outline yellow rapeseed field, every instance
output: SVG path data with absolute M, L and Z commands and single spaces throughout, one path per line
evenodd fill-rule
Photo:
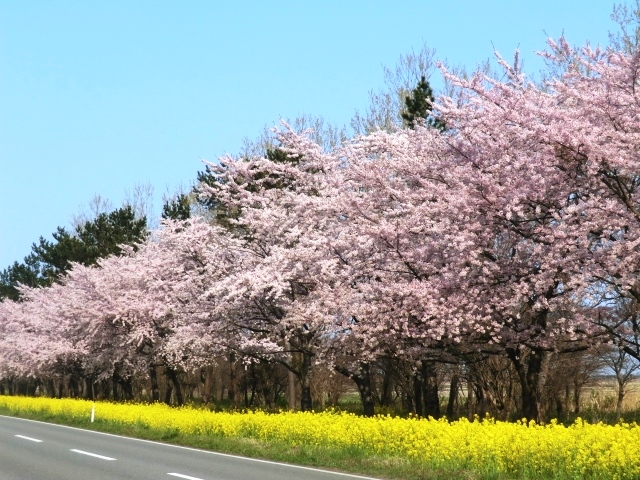
M 415 463 L 446 470 L 466 469 L 480 473 L 535 478 L 605 478 L 609 479 L 640 478 L 640 427 L 636 424 L 621 423 L 614 426 L 599 424 L 592 425 L 580 420 L 567 428 L 554 422 L 543 426 L 525 422 L 507 423 L 488 419 L 471 422 L 464 420 L 449 423 L 445 420 L 396 418 L 391 416 L 361 417 L 352 414 L 335 412 L 314 413 L 286 412 L 271 414 L 262 412 L 218 413 L 191 407 L 174 408 L 161 404 L 121 404 L 106 402 L 95 402 L 96 421 L 134 425 L 178 434 L 222 436 L 253 439 L 265 442 L 281 442 L 293 446 L 331 447 L 378 457 L 399 457 Z M 0 396 L 0 407 L 14 412 L 37 411 L 88 420 L 92 407 L 91 401 Z

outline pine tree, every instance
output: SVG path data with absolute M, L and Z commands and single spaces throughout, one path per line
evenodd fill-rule
M 20 284 L 33 287 L 50 285 L 71 268 L 73 262 L 85 265 L 95 265 L 99 259 L 114 254 L 118 255 L 122 253 L 121 244 L 134 245 L 142 242 L 147 238 L 146 218 L 137 219 L 131 206 L 126 206 L 108 213 L 102 213 L 93 220 L 77 226 L 73 235 L 61 226 L 52 234 L 54 241 L 49 241 L 42 237 L 32 245 L 32 253 L 25 257 L 23 264 L 16 262 L 0 273 L 0 300 L 7 298 L 17 301 L 20 296 L 16 286 Z
M 15 301 L 20 300 L 20 294 L 17 288 L 19 284 L 31 287 L 45 286 L 49 284 L 48 280 L 42 275 L 42 264 L 35 254 L 30 254 L 25 258 L 23 263 L 15 262 L 0 273 L 0 301 L 6 298 Z
M 402 113 L 403 120 L 409 128 L 414 129 L 417 124 L 422 121 L 428 126 L 435 128 L 441 131 L 445 130 L 445 125 L 443 121 L 432 115 L 432 107 L 434 98 L 432 90 L 424 75 L 423 75 L 417 85 L 409 95 L 405 97 L 405 101 L 406 111 Z
M 166 201 L 163 206 L 162 218 L 164 219 L 183 220 L 188 220 L 191 216 L 191 207 L 188 196 L 184 194 L 179 194 L 178 196 Z

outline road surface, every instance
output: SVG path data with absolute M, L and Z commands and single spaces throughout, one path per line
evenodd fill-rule
M 252 480 L 339 480 L 372 479 L 365 477 L 242 457 L 142 440 L 12 417 L 0 416 L 0 480 L 153 480 Z

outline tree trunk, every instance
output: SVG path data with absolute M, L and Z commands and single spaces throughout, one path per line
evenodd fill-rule
M 450 387 L 449 392 L 449 396 L 446 413 L 447 417 L 450 421 L 454 419 L 455 411 L 457 400 L 459 385 L 459 376 L 457 372 L 457 366 L 456 368 L 456 372 L 452 374 Z
M 245 372 L 242 376 L 241 382 L 240 382 L 243 394 L 245 406 L 245 408 L 248 408 L 249 406 L 248 384 L 249 381 Z
M 286 394 L 287 406 L 290 411 L 295 411 L 296 407 L 296 376 L 293 370 L 294 363 L 294 352 L 293 352 L 289 341 L 285 339 L 284 344 L 284 348 L 288 353 L 288 360 Z
M 171 403 L 171 399 L 173 391 L 173 387 L 171 383 L 169 382 L 165 382 L 167 383 L 166 387 L 164 403 L 168 405 L 172 404 Z
M 311 386 L 311 380 L 310 376 L 311 370 L 312 356 L 305 351 L 302 354 L 302 364 L 300 372 L 301 390 L 301 411 L 311 411 L 313 407 L 312 403 Z
M 287 378 L 288 396 L 288 407 L 291 411 L 295 410 L 296 402 L 295 374 L 289 369 Z
M 473 387 L 475 400 L 475 408 L 474 413 L 479 415 L 482 419 L 483 418 L 490 414 L 490 403 L 486 396 L 486 391 L 480 381 L 472 384 Z
M 90 376 L 84 377 L 84 398 L 87 400 L 95 401 L 95 397 L 94 384 L 95 380 L 93 376 L 92 375 Z
M 78 398 L 78 394 L 79 388 L 77 380 L 77 377 L 73 374 L 71 374 L 69 378 L 69 397 L 74 398 Z
M 577 379 L 575 379 L 574 382 L 574 412 L 575 414 L 579 414 L 581 409 L 581 386 L 579 383 Z
M 151 397 L 152 403 L 160 402 L 160 395 L 158 381 L 156 366 L 152 364 L 149 368 L 149 374 L 151 386 Z
M 518 375 L 520 381 L 522 396 L 522 413 L 527 422 L 532 420 L 537 423 L 541 423 L 541 413 L 539 391 L 540 374 L 542 370 L 542 363 L 544 356 L 544 352 L 540 350 L 533 350 L 529 353 L 525 367 L 522 357 L 522 352 L 520 347 L 507 349 L 507 354 L 514 366 Z
M 360 370 L 359 381 L 355 383 L 357 384 L 363 408 L 364 416 L 371 417 L 374 415 L 374 400 L 371 385 L 370 367 L 369 363 L 362 363 Z
M 234 353 L 229 354 L 229 377 L 228 400 L 230 401 L 231 405 L 235 407 L 236 403 L 236 397 L 235 392 L 237 381 L 236 363 L 236 358 Z
M 623 382 L 619 381 L 618 384 L 618 391 L 616 407 L 616 420 L 620 420 L 622 414 L 622 410 L 623 402 L 625 395 L 625 386 Z
M 166 373 L 168 380 L 170 380 L 173 385 L 176 397 L 176 401 L 178 406 L 184 405 L 184 399 L 181 386 L 175 370 L 169 367 L 166 367 Z
M 56 397 L 56 393 L 55 380 L 53 379 L 49 379 L 46 381 L 47 389 L 47 393 L 50 398 L 54 398 Z M 3 393 L 6 394 L 6 393 L 7 392 Z
M 475 413 L 473 404 L 474 402 L 474 391 L 472 382 L 470 377 L 467 380 L 467 418 L 470 422 L 474 419 Z
M 556 416 L 559 420 L 564 418 L 564 408 L 562 399 L 559 393 L 555 395 L 556 412 Z
M 250 377 L 251 381 L 251 389 L 250 398 L 248 402 L 249 407 L 254 405 L 255 397 L 258 385 L 258 380 L 256 374 L 255 363 L 252 363 L 250 369 L 251 373 Z
M 440 417 L 440 402 L 438 388 L 436 362 L 430 361 L 422 361 L 421 373 L 423 384 L 424 414 L 425 417 L 431 416 L 436 419 Z
M 215 381 L 214 374 L 212 366 L 208 366 L 201 369 L 201 374 L 203 378 L 203 404 L 209 404 L 214 396 L 215 386 Z
M 36 393 L 38 382 L 36 379 L 28 379 L 27 382 L 27 396 L 31 397 L 36 396 Z
M 383 359 L 384 372 L 380 395 L 380 405 L 384 407 L 390 407 L 392 403 L 393 373 L 393 364 L 391 359 Z
M 416 371 L 413 375 L 414 398 L 414 402 L 413 402 L 415 410 L 415 414 L 419 416 L 423 415 L 422 390 L 422 380 L 419 371 Z
M 122 388 L 123 393 L 125 401 L 132 401 L 134 397 L 132 379 L 130 378 L 125 378 L 127 379 L 120 378 L 119 383 Z
M 370 366 L 369 362 L 362 362 L 356 371 L 349 370 L 348 368 L 340 366 L 335 366 L 336 371 L 349 378 L 355 382 L 358 389 L 363 408 L 364 416 L 370 417 L 374 416 L 375 404 L 371 385 Z
M 113 376 L 112 377 L 112 388 L 113 394 L 112 394 L 114 402 L 116 402 L 120 400 L 119 395 L 119 391 L 117 373 L 114 372 Z

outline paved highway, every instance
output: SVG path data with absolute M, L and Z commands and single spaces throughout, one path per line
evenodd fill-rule
M 139 480 L 174 480 L 178 479 L 195 480 L 329 480 L 372 479 L 368 477 L 332 472 L 316 469 L 241 457 L 147 441 L 0 415 L 0 480 L 112 480 L 116 479 Z

